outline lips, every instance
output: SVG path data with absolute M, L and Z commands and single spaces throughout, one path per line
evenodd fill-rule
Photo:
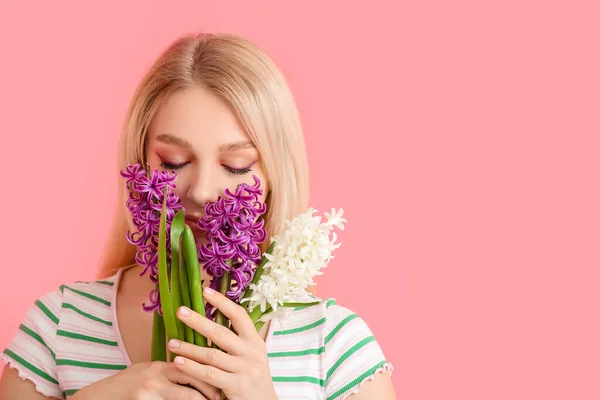
M 186 215 L 185 219 L 186 223 L 187 223 L 195 227 L 196 227 L 198 222 L 201 217 L 199 216 Z
M 198 220 L 196 219 L 190 219 L 186 218 L 185 221 L 187 224 L 192 225 L 189 227 L 196 227 L 197 225 Z

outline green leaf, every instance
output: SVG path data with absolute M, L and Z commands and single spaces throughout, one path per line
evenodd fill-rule
M 249 314 L 252 321 L 256 325 L 261 321 L 259 321 L 262 316 L 272 312 L 272 306 L 267 306 L 264 312 L 262 312 L 260 306 L 256 306 Z M 313 302 L 290 302 L 284 303 L 278 307 L 294 308 L 299 307 L 308 307 L 317 305 L 322 303 L 320 301 Z
M 160 218 L 159 231 L 158 258 L 158 274 L 160 298 L 166 332 L 169 339 L 178 337 L 177 323 L 173 310 L 171 295 L 169 288 L 169 278 L 167 270 L 166 228 L 166 211 L 167 187 L 165 187 L 164 194 L 164 199 Z
M 192 309 L 190 292 L 188 274 L 186 266 L 185 257 L 181 257 L 180 261 L 180 281 L 182 297 L 182 302 L 185 307 Z M 184 324 L 185 341 L 188 343 L 194 344 L 194 332 L 192 328 Z
M 158 309 L 154 311 L 153 323 L 152 346 L 151 355 L 152 361 L 166 361 L 166 334 L 164 322 L 163 317 L 158 313 Z
M 198 257 L 196 245 L 194 237 L 190 227 L 186 224 L 182 236 L 182 248 L 189 280 L 189 286 L 191 298 L 192 310 L 193 310 L 203 316 L 206 316 L 199 269 Z M 205 337 L 194 330 L 194 344 L 205 347 L 207 346 L 207 341 Z
M 256 322 L 254 326 L 255 326 L 256 331 L 259 332 L 264 325 L 266 323 L 262 321 L 257 321 L 259 322 Z
M 220 293 L 226 296 L 227 291 L 230 289 L 231 281 L 231 273 L 226 271 L 225 271 L 220 283 Z M 223 313 L 221 310 L 217 310 L 215 317 L 215 322 L 220 325 L 224 326 L 228 328 L 229 321 L 227 317 Z M 220 348 L 212 341 L 211 346 L 213 348 Z M 228 260 L 227 263 L 231 267 L 231 260 Z
M 260 307 L 261 306 L 256 306 L 249 314 L 250 317 L 253 323 L 256 324 L 262 316 L 272 311 L 272 307 L 268 305 L 263 313 Z
M 321 301 L 317 301 L 313 302 L 291 302 L 285 303 L 285 302 L 279 307 L 307 307 L 321 304 Z
M 220 283 L 220 293 L 226 296 L 227 291 L 230 289 L 231 281 L 231 273 L 226 271 L 225 271 Z M 215 318 L 215 322 L 220 325 L 226 326 L 227 322 L 227 317 L 218 309 Z M 231 262 L 230 260 L 226 262 L 231 266 Z
M 185 226 L 185 212 L 181 209 L 174 217 L 171 225 L 170 234 L 171 256 L 171 280 L 170 278 L 171 287 L 173 310 L 175 315 L 182 303 L 182 294 L 180 278 L 180 262 L 181 258 L 180 239 Z M 185 335 L 185 324 L 177 317 L 178 339 L 183 340 Z

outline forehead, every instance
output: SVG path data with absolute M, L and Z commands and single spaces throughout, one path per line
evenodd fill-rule
M 250 139 L 249 138 L 239 120 L 225 101 L 204 87 L 199 86 L 194 88 L 181 90 L 174 93 L 164 102 L 151 122 L 149 131 L 150 139 L 155 139 L 159 136 L 167 134 L 181 138 L 193 145 L 197 144 L 208 145 L 212 144 L 219 145 L 223 143 Z

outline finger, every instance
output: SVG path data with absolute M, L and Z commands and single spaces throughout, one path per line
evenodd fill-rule
M 177 354 L 201 363 L 207 365 L 213 366 L 227 372 L 236 372 L 240 370 L 240 363 L 237 358 L 218 349 L 199 346 L 173 339 L 168 343 L 170 351 Z
M 136 398 L 138 398 L 144 400 L 163 400 L 163 396 L 149 390 L 141 389 L 137 394 Z
M 182 399 L 191 400 L 209 400 L 202 393 L 194 389 L 178 385 L 174 383 L 173 384 L 165 385 L 159 393 L 161 399 L 168 400 L 178 400 Z M 208 397 L 211 399 L 215 399 L 215 397 Z
M 174 365 L 180 370 L 193 377 L 221 389 L 226 390 L 233 384 L 234 376 L 233 374 L 226 372 L 212 366 L 204 365 L 187 358 L 181 356 L 177 356 L 174 361 Z
M 170 364 L 169 367 L 164 370 L 164 377 L 174 384 L 186 385 L 190 385 L 196 389 L 183 386 L 175 385 L 177 389 L 173 389 L 171 385 L 164 390 L 165 394 L 169 394 L 171 390 L 176 390 L 177 395 L 180 396 L 186 395 L 195 397 L 173 397 L 173 399 L 178 399 L 182 398 L 198 400 L 211 399 L 221 399 L 219 389 L 188 374 L 178 368 L 174 364 Z M 197 394 L 199 390 L 202 397 L 200 397 L 190 392 L 196 392 Z M 166 399 L 170 400 L 172 397 L 166 397 Z
M 229 329 L 206 318 L 186 307 L 179 307 L 177 314 L 179 319 L 187 325 L 213 342 L 226 351 L 231 354 L 243 354 L 248 347 L 241 338 Z
M 257 333 L 254 325 L 250 317 L 244 308 L 232 301 L 222 294 L 216 291 L 206 287 L 204 291 L 205 299 L 223 313 L 231 321 L 234 328 L 241 338 L 246 339 L 255 339 L 260 338 Z

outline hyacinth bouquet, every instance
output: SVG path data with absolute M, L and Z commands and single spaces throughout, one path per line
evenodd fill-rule
M 127 240 L 137 247 L 136 262 L 143 267 L 142 275 L 147 274 L 156 287 L 149 295 L 149 301 L 143 304 L 144 311 L 154 312 L 152 360 L 167 360 L 166 342 L 172 338 L 207 347 L 207 339 L 182 323 L 176 316 L 177 309 L 183 305 L 220 324 L 230 328 L 230 322 L 222 313 L 203 301 L 200 267 L 210 279 L 209 286 L 245 308 L 258 331 L 272 317 L 284 318 L 286 313 L 296 307 L 320 304 L 307 291 L 308 287 L 315 284 L 313 280 L 332 259 L 332 252 L 340 246 L 333 228 L 344 230 L 343 210 L 325 213 L 327 220 L 323 222 L 312 208 L 290 221 L 286 221 L 286 230 L 272 239 L 267 250 L 262 254 L 260 245 L 267 239 L 263 217 L 267 206 L 258 200 L 262 192 L 259 179 L 254 175 L 255 185 L 242 184 L 233 192 L 226 190 L 223 196 L 205 206 L 205 215 L 196 223 L 204 233 L 204 240 L 195 238 L 190 227 L 185 224 L 185 213 L 182 202 L 174 192 L 176 173 L 172 171 L 146 171 L 136 163 L 120 173 L 126 180 L 129 196 L 127 203 L 136 231 L 127 233 Z

